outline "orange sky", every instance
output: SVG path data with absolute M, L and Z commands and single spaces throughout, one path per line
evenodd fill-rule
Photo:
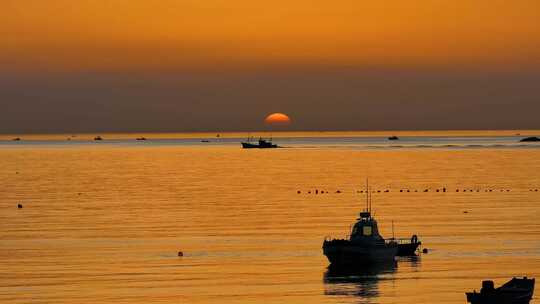
M 152 1 L 124 0 L 95 1 L 89 0 L 43 0 L 35 1 L 3 0 L 0 5 L 0 65 L 12 69 L 41 67 L 50 69 L 131 70 L 190 68 L 211 68 L 217 66 L 243 67 L 264 65 L 375 66 L 462 66 L 481 65 L 503 67 L 517 64 L 540 65 L 540 0 L 524 1 L 479 0 L 461 1 L 437 0 L 405 1 L 333 1 L 299 0 L 294 1 L 194 0 L 174 1 L 170 0 Z

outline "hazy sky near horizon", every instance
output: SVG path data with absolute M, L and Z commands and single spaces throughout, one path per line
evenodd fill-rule
M 500 1 L 492 0 L 451 1 L 447 0 L 331 1 L 306 0 L 261 2 L 238 0 L 218 0 L 150 1 L 128 0 L 93 1 L 87 0 L 3 0 L 0 7 L 0 133 L 126 131 L 225 131 L 264 130 L 263 119 L 270 112 L 285 112 L 293 118 L 290 130 L 447 129 L 511 129 L 540 128 L 540 2 L 535 0 Z

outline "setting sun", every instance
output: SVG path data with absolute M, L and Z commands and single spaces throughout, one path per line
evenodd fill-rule
M 265 119 L 265 123 L 269 125 L 275 125 L 284 126 L 288 125 L 292 122 L 291 121 L 290 117 L 285 114 L 281 113 L 275 113 L 268 115 Z

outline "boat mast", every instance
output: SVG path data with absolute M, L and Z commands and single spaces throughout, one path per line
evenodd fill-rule
M 367 198 L 366 204 L 367 212 L 371 213 L 372 199 L 371 191 L 370 191 L 368 178 L 366 178 L 366 183 L 367 193 L 366 200 Z
M 366 180 L 366 212 L 369 212 L 369 182 L 367 177 Z

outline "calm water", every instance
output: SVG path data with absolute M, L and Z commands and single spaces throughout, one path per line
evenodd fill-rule
M 202 144 L 196 135 L 182 139 L 166 138 L 137 142 L 122 136 L 100 142 L 89 141 L 81 136 L 68 142 L 61 136 L 47 138 L 39 137 L 18 142 L 0 140 L 0 303 L 424 303 L 465 303 L 464 291 L 479 289 L 482 279 L 493 278 L 498 286 L 513 276 L 540 277 L 540 144 L 520 145 L 512 134 L 497 134 L 466 136 L 462 134 L 405 134 L 399 142 L 389 142 L 379 135 L 318 137 L 309 135 L 278 139 L 277 143 L 290 148 L 267 150 L 241 150 L 235 136 L 225 136 Z M 400 259 L 395 266 L 371 269 L 361 273 L 337 274 L 327 273 L 327 262 L 320 248 L 326 235 L 345 235 L 362 207 L 364 197 L 358 193 L 368 175 L 374 190 L 383 192 L 373 194 L 375 214 L 382 234 L 390 238 L 394 221 L 396 237 L 408 237 L 415 232 L 431 251 L 416 258 Z M 322 194 L 307 193 L 316 189 L 328 191 Z M 183 257 L 176 256 L 179 249 L 185 253 Z

